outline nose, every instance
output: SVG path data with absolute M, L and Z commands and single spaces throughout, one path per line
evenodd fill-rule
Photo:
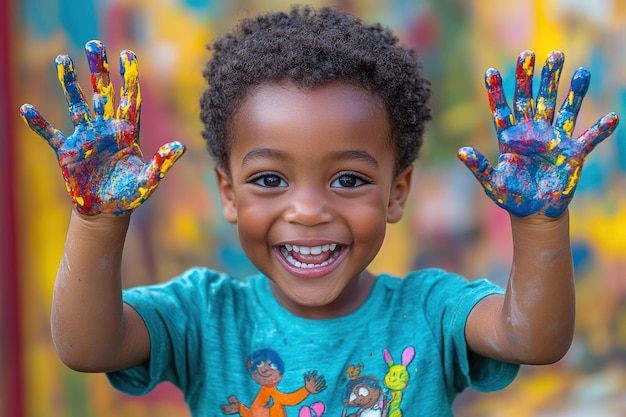
M 297 190 L 289 196 L 289 205 L 284 214 L 284 220 L 290 223 L 295 223 L 307 226 L 313 226 L 332 221 L 332 214 L 329 208 L 329 203 L 323 192 L 317 191 L 311 188 L 305 188 Z

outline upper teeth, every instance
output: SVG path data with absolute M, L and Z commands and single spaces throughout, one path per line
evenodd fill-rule
M 315 255 L 321 254 L 322 252 L 333 251 L 335 250 L 337 245 L 333 243 L 334 244 L 327 244 L 319 246 L 311 246 L 313 247 L 306 246 L 302 246 L 289 244 L 285 244 L 285 248 L 289 251 L 300 253 L 304 255 L 310 254 Z

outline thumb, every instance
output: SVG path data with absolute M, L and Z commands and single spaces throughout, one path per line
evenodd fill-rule
M 24 121 L 34 132 L 47 141 L 50 146 L 56 151 L 62 144 L 64 138 L 60 131 L 50 124 L 39 112 L 36 108 L 29 104 L 25 104 L 20 107 L 20 116 Z
M 162 146 L 154 155 L 151 161 L 144 165 L 141 175 L 142 179 L 138 190 L 139 194 L 136 199 L 128 204 L 128 210 L 133 210 L 140 206 L 156 189 L 160 181 L 178 158 L 185 152 L 185 146 L 179 142 L 172 142 Z
M 485 190 L 488 195 L 493 195 L 493 190 L 492 181 L 493 167 L 483 155 L 472 147 L 463 147 L 457 151 L 457 156 L 473 174 Z
M 165 175 L 182 154 L 184 153 L 186 149 L 184 144 L 178 141 L 174 141 L 161 146 L 150 161 L 148 162 L 144 168 L 144 176 L 151 185 L 156 185 Z

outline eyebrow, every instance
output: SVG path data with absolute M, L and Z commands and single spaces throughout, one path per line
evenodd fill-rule
M 275 149 L 267 148 L 260 148 L 258 149 L 254 149 L 245 155 L 242 160 L 241 165 L 243 167 L 249 163 L 254 161 L 254 160 L 266 158 L 287 159 L 287 155 L 283 152 Z
M 334 154 L 335 159 L 344 160 L 359 160 L 374 168 L 378 168 L 379 165 L 376 159 L 369 153 L 365 151 L 357 150 L 347 150 L 345 151 L 339 151 Z
M 360 150 L 347 150 L 335 152 L 330 159 L 343 160 L 359 160 L 374 168 L 378 168 L 379 166 L 378 161 L 368 152 Z M 287 160 L 289 156 L 284 152 L 279 150 L 268 148 L 260 148 L 258 149 L 254 149 L 245 155 L 242 160 L 241 165 L 242 167 L 258 159 L 271 158 Z

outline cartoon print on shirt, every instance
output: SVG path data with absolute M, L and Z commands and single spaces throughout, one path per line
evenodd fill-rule
M 281 393 L 277 387 L 284 375 L 284 364 L 278 353 L 271 349 L 261 349 L 252 353 L 247 361 L 248 370 L 253 380 L 262 386 L 251 405 L 247 407 L 237 399 L 236 395 L 231 395 L 228 399 L 229 404 L 221 406 L 222 412 L 227 415 L 238 414 L 243 417 L 287 417 L 285 407 L 299 404 L 310 394 L 316 394 L 326 389 L 326 383 L 323 376 L 318 377 L 315 370 L 304 375 L 304 387 L 290 393 Z
M 412 361 L 415 355 L 415 350 L 411 345 L 402 351 L 401 364 L 395 364 L 392 356 L 387 349 L 384 349 L 383 354 L 385 361 L 388 365 L 389 369 L 384 379 L 384 384 L 391 394 L 391 399 L 388 406 L 388 417 L 402 417 L 403 413 L 400 407 L 402 401 L 403 391 L 408 385 L 410 376 L 407 367 Z
M 344 395 L 344 408 L 342 413 L 342 417 L 386 417 L 383 394 L 383 390 L 379 381 L 376 377 L 368 375 L 359 375 L 365 366 L 362 363 L 355 366 L 351 364 L 346 371 L 349 379 Z M 354 413 L 347 414 L 349 407 L 359 407 Z

